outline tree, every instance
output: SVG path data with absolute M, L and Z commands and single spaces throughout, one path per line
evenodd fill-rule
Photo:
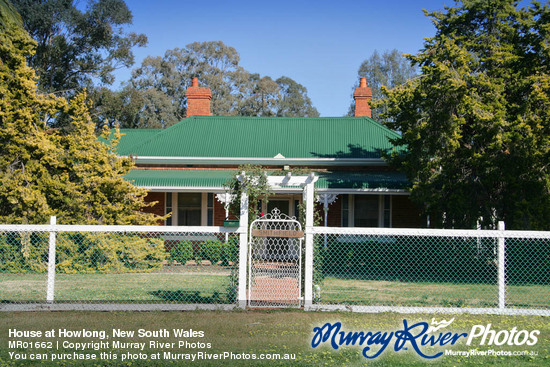
M 11 25 L 15 25 L 17 27 L 22 27 L 22 21 L 21 17 L 13 5 L 9 1 L 5 0 L 0 0 L 0 29 L 5 29 Z
M 368 85 L 372 89 L 373 102 L 379 101 L 385 97 L 382 91 L 382 85 L 390 89 L 403 84 L 417 75 L 417 70 L 398 50 L 394 49 L 390 51 L 386 50 L 381 56 L 376 49 L 371 57 L 363 61 L 358 70 L 358 79 L 362 77 L 366 77 Z M 383 123 L 385 108 L 383 104 L 378 104 L 372 111 L 372 118 Z M 351 103 L 348 115 L 352 116 L 354 109 L 354 102 Z M 354 88 L 359 87 L 357 83 Z
M 146 205 L 143 201 L 146 191 L 132 186 L 129 182 L 124 181 L 123 176 L 131 168 L 132 162 L 127 159 L 118 159 L 115 153 L 116 138 L 111 142 L 98 140 L 88 114 L 84 94 L 77 95 L 69 103 L 65 98 L 37 93 L 35 71 L 27 65 L 27 58 L 31 55 L 36 44 L 25 31 L 5 18 L 2 10 L 0 33 L 0 223 L 46 223 L 51 215 L 57 215 L 61 224 L 98 224 L 153 224 L 157 218 L 153 215 L 138 211 Z M 69 122 L 65 135 L 47 126 L 46 122 L 50 116 L 54 117 L 61 113 L 66 114 Z
M 129 67 L 134 64 L 133 46 L 144 46 L 148 40 L 143 34 L 125 33 L 123 28 L 132 22 L 132 14 L 123 0 L 88 0 L 86 11 L 80 11 L 75 0 L 13 0 L 14 5 L 23 17 L 24 27 L 37 43 L 36 51 L 29 59 L 30 64 L 36 71 L 39 77 L 38 85 L 41 91 L 52 92 L 65 96 L 72 96 L 86 87 L 90 88 L 96 81 L 106 84 L 112 84 L 114 80 L 113 70 L 120 67 Z
M 134 70 L 132 78 L 122 91 L 120 96 L 125 106 L 132 105 L 132 114 L 126 116 L 115 109 L 108 119 L 118 118 L 123 127 L 167 127 L 186 117 L 186 91 L 193 77 L 198 77 L 202 85 L 209 87 L 212 91 L 211 109 L 213 115 L 226 116 L 312 116 L 318 114 L 307 95 L 307 90 L 303 86 L 289 78 L 283 77 L 275 81 L 268 76 L 250 73 L 239 65 L 240 57 L 236 50 L 220 41 L 213 42 L 195 42 L 182 49 L 168 50 L 163 57 L 147 57 L 139 68 Z M 122 98 L 125 94 L 129 99 Z
M 319 113 L 315 107 L 313 106 L 311 101 L 307 94 L 307 88 L 288 77 L 284 76 L 277 79 L 276 82 L 280 88 L 282 97 L 279 100 L 276 109 L 276 115 L 280 117 L 318 117 Z
M 406 154 L 392 156 L 391 160 L 406 172 L 413 185 L 411 196 L 439 226 L 472 228 L 479 219 L 484 226 L 495 227 L 497 220 L 504 220 L 509 229 L 550 229 L 550 31 L 548 27 L 550 16 L 550 6 L 536 3 L 520 9 L 517 1 L 505 0 L 485 2 L 467 0 L 453 8 L 445 8 L 445 12 L 428 13 L 434 20 L 437 35 L 426 40 L 424 50 L 409 58 L 421 68 L 421 76 L 391 90 L 385 90 L 388 127 L 402 131 L 402 137 L 394 142 L 408 147 Z

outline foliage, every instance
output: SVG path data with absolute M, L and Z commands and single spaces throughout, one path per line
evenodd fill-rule
M 222 266 L 228 266 L 232 264 L 234 265 L 238 262 L 239 252 L 239 235 L 231 235 L 228 239 L 228 241 L 224 244 L 222 258 Z
M 414 244 L 395 238 L 368 239 L 352 241 L 340 241 L 329 239 L 327 247 L 322 249 L 324 256 L 323 271 L 325 275 L 348 278 L 396 281 L 458 282 L 465 283 L 486 283 L 495 284 L 497 276 L 495 262 L 495 249 L 496 241 L 492 239 L 454 239 L 439 237 L 424 237 L 415 239 Z
M 43 272 L 47 270 L 48 252 L 48 233 L 26 232 L 17 233 L 11 232 L 0 235 L 0 270 L 14 273 L 27 272 Z
M 122 178 L 132 167 L 130 159 L 119 159 L 114 152 L 120 133 L 109 142 L 98 140 L 94 133 L 94 127 L 90 120 L 84 94 L 77 95 L 69 102 L 63 98 L 37 93 L 34 71 L 26 64 L 26 58 L 33 53 L 35 42 L 20 28 L 11 24 L 6 30 L 0 30 L 0 143 L 2 147 L 0 154 L 0 220 L 4 223 L 46 223 L 51 215 L 57 215 L 60 224 L 156 224 L 157 216 L 140 212 L 145 205 L 144 200 L 147 191 L 135 187 Z M 64 114 L 68 122 L 64 133 L 47 127 L 48 118 Z
M 141 66 L 133 71 L 132 78 L 120 92 L 111 93 L 104 91 L 98 93 L 98 103 L 101 107 L 99 112 L 100 120 L 107 118 L 110 123 L 118 119 L 123 127 L 141 127 L 156 128 L 169 126 L 186 117 L 186 91 L 193 77 L 198 77 L 201 84 L 212 90 L 211 110 L 213 115 L 224 116 L 228 115 L 249 116 L 318 116 L 318 113 L 311 103 L 306 88 L 288 77 L 282 77 L 274 81 L 268 76 L 262 76 L 247 71 L 239 65 L 240 57 L 236 50 L 220 41 L 214 42 L 194 42 L 185 47 L 166 51 L 164 57 L 146 57 Z
M 190 260 L 194 258 L 194 254 L 193 245 L 191 241 L 183 240 L 180 241 L 170 249 L 170 259 L 176 261 L 182 265 L 184 265 Z
M 280 90 L 281 97 L 276 106 L 276 116 L 281 117 L 318 117 L 319 113 L 312 103 L 310 99 L 307 95 L 307 88 L 288 77 L 284 76 L 277 79 L 276 82 Z
M 267 175 L 261 166 L 244 165 L 238 167 L 238 172 L 234 175 L 234 179 L 225 183 L 224 187 L 232 194 L 234 195 L 229 207 L 230 216 L 240 218 L 240 202 L 242 193 L 247 193 L 249 202 L 249 226 L 260 214 L 258 207 L 261 200 L 267 203 L 269 196 L 273 193 L 267 179 Z
M 446 8 L 444 12 L 429 13 L 436 27 L 436 35 L 426 40 L 424 50 L 409 59 L 421 68 L 421 77 L 386 92 L 388 97 L 385 102 L 387 126 L 402 133 L 402 137 L 393 142 L 398 145 L 407 145 L 407 153 L 393 156 L 391 160 L 405 171 L 413 185 L 411 199 L 419 203 L 437 226 L 472 228 L 479 219 L 484 227 L 494 227 L 499 220 L 504 220 L 509 229 L 549 229 L 550 221 L 550 58 L 549 5 L 534 4 L 518 9 L 518 1 L 506 0 L 484 2 L 467 0 L 453 8 Z
M 98 233 L 63 233 L 57 235 L 56 258 L 56 273 L 106 273 L 149 272 L 160 268 L 167 255 L 164 249 L 164 241 L 160 239 L 148 238 L 143 238 L 139 236 L 121 236 L 120 234 Z M 48 262 L 48 233 L 26 232 L 10 233 L 0 236 L 0 270 L 12 272 L 46 272 Z
M 201 259 L 210 261 L 212 265 L 216 265 L 222 258 L 224 244 L 218 240 L 208 240 L 200 243 L 200 249 Z
M 65 96 L 71 96 L 85 87 L 90 87 L 96 79 L 104 84 L 112 84 L 114 80 L 113 70 L 122 67 L 130 67 L 134 62 L 132 48 L 136 46 L 144 46 L 148 39 L 142 34 L 126 33 L 123 28 L 132 23 L 132 14 L 123 0 L 89 0 L 85 11 L 80 10 L 76 0 L 13 0 L 13 3 L 23 18 L 24 27 L 37 43 L 36 53 L 29 56 L 30 65 L 35 69 L 40 79 L 38 85 L 41 91 L 59 93 Z
M 18 27 L 22 27 L 23 23 L 21 17 L 13 5 L 9 0 L 0 0 L 0 29 L 6 29 L 10 24 Z
M 123 236 L 119 234 L 101 233 L 77 233 L 75 234 L 62 234 L 58 235 L 56 258 L 57 265 L 56 270 L 60 272 L 71 273 L 78 273 L 97 272 L 101 273 L 120 272 L 149 272 L 161 268 L 163 263 L 167 256 L 162 239 L 146 238 L 137 235 L 133 236 Z
M 363 61 L 358 70 L 358 77 L 366 77 L 368 86 L 372 91 L 373 102 L 379 102 L 385 98 L 382 92 L 382 86 L 391 89 L 403 84 L 412 79 L 417 75 L 416 69 L 398 50 L 394 49 L 390 51 L 386 50 L 381 55 L 377 50 L 367 59 Z M 378 103 L 372 110 L 372 118 L 381 122 L 385 121 L 384 113 L 387 110 L 383 104 Z M 348 115 L 352 116 L 354 109 L 354 103 L 352 102 Z M 355 87 L 359 86 L 357 83 Z

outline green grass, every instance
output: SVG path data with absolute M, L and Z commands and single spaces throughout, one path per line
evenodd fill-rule
M 154 273 L 90 274 L 56 274 L 55 297 L 57 301 L 136 302 L 226 303 L 230 302 L 228 293 L 230 269 L 219 266 L 171 266 Z M 496 285 L 486 284 L 464 284 L 367 280 L 326 277 L 321 285 L 321 304 L 335 304 L 391 306 L 403 306 L 484 307 L 497 307 L 498 289 Z M 23 302 L 28 301 L 43 302 L 45 298 L 47 274 L 5 274 L 0 274 L 0 302 Z M 512 285 L 507 287 L 507 305 L 511 307 L 540 308 L 550 308 L 550 286 L 536 285 Z
M 229 271 L 219 267 L 204 266 L 196 267 L 186 267 L 186 271 L 171 271 L 165 268 L 162 272 L 150 273 L 140 273 L 102 274 L 98 273 L 86 274 L 56 274 L 55 289 L 55 299 L 60 302 L 67 301 L 93 301 L 102 302 L 111 301 L 134 302 L 172 302 L 195 303 L 227 303 L 226 295 L 229 285 Z M 45 298 L 47 278 L 46 274 L 0 274 L 0 300 L 4 302 L 15 302 L 30 301 L 43 302 Z
M 47 330 L 65 328 L 71 330 L 105 330 L 110 335 L 112 329 L 133 330 L 143 329 L 152 330 L 180 328 L 187 330 L 204 331 L 204 338 L 186 339 L 191 342 L 211 343 L 210 353 L 287 353 L 296 355 L 296 360 L 287 362 L 260 361 L 205 361 L 187 364 L 193 366 L 257 366 L 285 365 L 290 366 L 421 366 L 425 365 L 460 366 L 488 365 L 517 367 L 550 365 L 550 318 L 529 316 L 427 315 L 400 315 L 391 313 L 373 314 L 341 313 L 324 313 L 293 311 L 259 311 L 209 312 L 200 311 L 188 312 L 8 312 L 0 313 L 0 366 L 41 365 L 62 365 L 66 366 L 81 365 L 82 362 L 69 361 L 58 363 L 35 361 L 15 362 L 9 359 L 7 338 L 9 329 L 28 330 Z M 392 343 L 378 359 L 368 361 L 361 356 L 361 348 L 345 346 L 337 350 L 324 346 L 315 349 L 311 349 L 312 331 L 315 326 L 321 326 L 325 323 L 340 321 L 346 331 L 394 331 L 403 328 L 403 319 L 407 319 L 410 323 L 422 321 L 431 322 L 432 316 L 438 320 L 456 318 L 447 331 L 456 332 L 469 332 L 474 325 L 485 325 L 490 323 L 493 330 L 510 330 L 514 327 L 527 330 L 541 330 L 537 345 L 517 347 L 505 345 L 498 347 L 480 346 L 478 342 L 468 346 L 463 339 L 456 345 L 427 349 L 423 351 L 430 354 L 446 349 L 467 351 L 471 349 L 486 350 L 526 350 L 536 352 L 536 356 L 494 357 L 460 357 L 444 356 L 431 363 L 427 363 L 411 350 L 395 352 Z M 151 366 L 167 364 L 186 365 L 180 361 L 141 361 L 135 360 L 128 363 L 102 361 L 86 365 L 141 366 Z M 194 353 L 200 349 L 168 348 L 163 350 L 183 353 Z M 149 355 L 163 351 L 146 345 L 144 353 Z M 132 342 L 149 342 L 150 338 L 139 338 L 120 339 Z M 168 338 L 156 338 L 164 342 L 175 342 L 179 339 L 172 336 Z M 72 353 L 72 349 L 61 348 L 57 353 Z M 109 352 L 121 354 L 128 350 L 115 350 L 111 348 Z M 71 342 L 85 342 L 91 339 L 76 339 Z M 21 348 L 18 352 L 28 353 L 32 350 Z M 86 353 L 100 353 L 87 348 Z
M 333 277 L 326 277 L 321 286 L 321 304 L 338 304 L 400 306 L 435 306 L 458 307 L 498 307 L 498 285 L 484 284 L 464 284 L 421 282 L 382 281 L 354 279 L 344 279 Z M 550 286 L 537 285 L 507 286 L 507 305 L 514 307 L 543 308 L 550 308 Z

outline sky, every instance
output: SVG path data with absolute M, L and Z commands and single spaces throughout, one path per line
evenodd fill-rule
M 309 97 L 322 116 L 328 117 L 345 115 L 349 108 L 359 65 L 376 50 L 381 51 L 396 49 L 403 53 L 417 53 L 423 46 L 424 38 L 434 36 L 435 29 L 430 19 L 424 15 L 422 10 L 443 10 L 445 5 L 453 6 L 455 1 L 431 0 L 382 0 L 374 1 L 360 0 L 318 1 L 282 0 L 267 1 L 169 0 L 125 0 L 133 15 L 133 24 L 125 29 L 132 32 L 143 33 L 149 38 L 147 47 L 134 49 L 137 68 L 146 56 L 163 56 L 166 50 L 183 47 L 195 41 L 221 41 L 237 50 L 240 55 L 240 65 L 250 72 L 276 79 L 281 76 L 288 76 L 307 88 Z M 120 70 L 117 75 L 118 82 L 129 79 L 132 70 Z

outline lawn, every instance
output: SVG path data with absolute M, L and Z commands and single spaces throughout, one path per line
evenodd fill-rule
M 165 267 L 161 272 L 149 273 L 130 273 L 56 274 L 55 281 L 55 299 L 59 302 L 81 301 L 114 302 L 171 302 L 194 303 L 228 303 L 227 292 L 230 287 L 230 270 L 216 266 L 190 266 L 184 267 Z M 0 298 L 3 302 L 23 302 L 28 301 L 43 302 L 45 298 L 47 278 L 45 274 L 5 274 L 0 274 L 0 286 L 2 290 Z
M 77 301 L 154 303 L 161 302 L 202 303 L 230 303 L 230 270 L 220 266 L 171 266 L 154 273 L 90 274 L 56 274 L 55 299 L 60 302 L 73 302 Z M 321 296 L 320 303 L 375 306 L 419 306 L 468 307 L 496 307 L 498 290 L 496 285 L 486 284 L 465 284 L 368 280 L 326 277 L 321 285 Z M 12 274 L 2 273 L 0 277 L 1 301 L 6 302 L 43 302 L 45 298 L 47 278 L 45 274 Z M 507 305 L 513 307 L 538 308 L 550 308 L 550 286 L 536 285 L 528 285 L 520 286 L 512 285 L 507 287 Z
M 341 304 L 377 306 L 419 306 L 472 307 L 498 307 L 498 286 L 490 284 L 464 283 L 459 284 L 449 283 L 419 282 L 387 281 L 352 279 L 345 279 L 334 277 L 326 277 L 321 286 L 321 304 Z M 507 305 L 513 307 L 540 308 L 550 308 L 550 285 L 508 285 L 507 290 Z
M 533 346 L 489 346 L 476 344 L 466 345 L 463 339 L 453 346 L 424 348 L 424 352 L 432 354 L 449 349 L 456 351 L 467 351 L 474 348 L 481 352 L 491 349 L 509 351 L 527 350 L 539 354 L 526 356 L 488 356 L 462 357 L 445 355 L 428 364 L 411 349 L 394 352 L 392 343 L 379 358 L 367 361 L 362 355 L 359 347 L 343 346 L 335 350 L 326 345 L 313 349 L 311 345 L 313 328 L 329 322 L 341 322 L 346 331 L 395 331 L 403 328 L 403 319 L 407 319 L 409 323 L 424 321 L 430 323 L 432 318 L 449 320 L 453 316 L 423 315 L 400 315 L 391 313 L 371 314 L 257 310 L 224 312 L 218 311 L 160 312 L 0 312 L 0 366 L 38 365 L 62 365 L 69 366 L 86 364 L 80 361 L 67 361 L 59 363 L 48 361 L 14 361 L 9 358 L 8 351 L 23 353 L 36 352 L 53 353 L 53 351 L 24 348 L 8 349 L 8 329 L 45 331 L 64 328 L 72 330 L 105 330 L 110 336 L 112 329 L 133 330 L 156 330 L 177 328 L 204 332 L 204 338 L 188 338 L 190 342 L 210 343 L 211 347 L 203 349 L 192 345 L 183 348 L 153 347 L 149 345 L 150 338 L 129 337 L 121 339 L 128 342 L 146 342 L 143 352 L 149 360 L 135 360 L 127 362 L 103 360 L 100 365 L 125 366 L 151 366 L 167 364 L 201 366 L 235 365 L 240 366 L 351 366 L 428 365 L 459 366 L 490 365 L 524 367 L 550 365 L 550 318 L 530 316 L 458 315 L 447 331 L 456 332 L 470 332 L 473 326 L 491 324 L 492 330 L 510 330 L 514 328 L 540 331 L 538 343 Z M 180 361 L 151 361 L 151 355 L 160 352 L 195 353 L 201 350 L 210 353 L 285 353 L 297 357 L 289 361 L 262 361 L 238 360 L 212 361 L 202 360 L 191 364 Z M 165 343 L 177 342 L 179 338 L 171 336 L 155 339 Z M 115 354 L 127 353 L 128 349 L 115 349 L 111 346 L 105 351 Z M 71 353 L 75 350 L 61 345 L 57 353 Z M 90 338 L 71 338 L 70 342 L 88 342 Z M 100 350 L 85 348 L 81 352 L 99 354 Z M 86 365 L 99 365 L 95 361 Z M 47 339 L 38 337 L 41 342 Z M 61 338 L 52 338 L 55 342 Z

